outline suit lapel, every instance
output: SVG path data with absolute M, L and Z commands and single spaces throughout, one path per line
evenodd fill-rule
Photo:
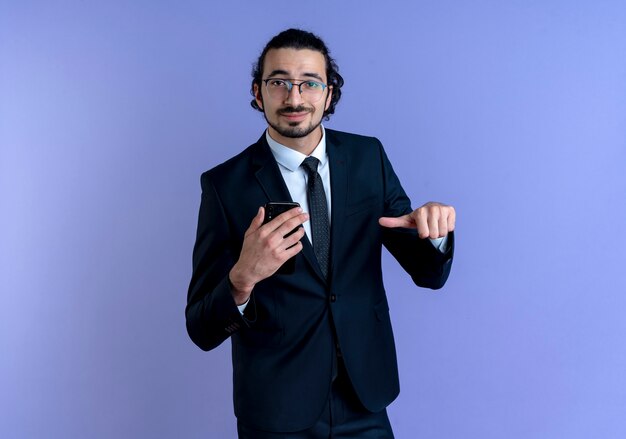
M 264 134 L 256 144 L 253 156 L 253 163 L 256 169 L 255 176 L 267 197 L 268 201 L 280 202 L 287 201 L 292 201 L 290 194 L 282 177 L 280 171 L 268 145 Z
M 255 176 L 266 195 L 268 201 L 282 202 L 283 201 L 293 201 L 279 169 L 278 165 L 272 154 L 264 134 L 263 134 L 255 146 L 253 154 L 253 163 L 256 169 Z M 302 253 L 305 259 L 311 266 L 321 280 L 325 280 L 318 263 L 313 248 L 309 240 L 306 236 L 302 239 L 303 247 Z
M 332 279 L 334 270 L 339 264 L 337 259 L 338 251 L 345 222 L 345 214 L 347 199 L 348 175 L 348 158 L 343 150 L 340 146 L 339 142 L 330 130 L 326 130 L 327 153 L 329 157 L 330 174 L 331 182 L 331 200 L 332 204 L 331 215 L 331 258 L 330 279 Z

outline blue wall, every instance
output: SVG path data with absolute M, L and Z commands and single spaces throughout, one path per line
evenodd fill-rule
M 264 128 L 263 116 L 249 108 L 250 67 L 267 40 L 285 27 L 302 26 L 326 39 L 346 80 L 343 98 L 327 127 L 377 136 L 382 140 L 415 207 L 429 200 L 445 201 L 458 207 L 457 257 L 448 285 L 440 292 L 417 290 L 393 260 L 385 258 L 385 276 L 399 353 L 402 394 L 389 410 L 397 438 L 569 439 L 626 437 L 626 274 L 626 241 L 622 228 L 626 222 L 626 4 L 621 1 L 319 1 L 311 4 L 189 1 L 71 1 L 0 1 L 0 437 L 13 438 L 234 438 L 229 342 L 209 354 L 198 350 L 187 338 L 183 315 L 200 192 L 198 175 L 256 140 Z

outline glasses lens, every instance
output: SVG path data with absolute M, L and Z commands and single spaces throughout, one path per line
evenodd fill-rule
M 271 98 L 278 100 L 284 100 L 288 96 L 289 90 L 291 87 L 291 83 L 288 81 L 280 79 L 270 79 L 266 81 L 266 87 Z
M 305 97 L 311 102 L 316 102 L 322 97 L 324 89 L 324 84 L 314 81 L 307 81 L 300 84 L 301 94 Z

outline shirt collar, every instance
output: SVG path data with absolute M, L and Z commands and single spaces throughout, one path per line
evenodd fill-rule
M 293 172 L 297 171 L 304 160 L 307 156 L 275 141 L 269 134 L 268 130 L 266 130 L 266 139 L 274 157 L 279 164 Z M 327 162 L 325 131 L 323 125 L 320 125 L 322 130 L 322 138 L 316 147 L 310 155 L 316 158 L 320 161 L 320 168 Z

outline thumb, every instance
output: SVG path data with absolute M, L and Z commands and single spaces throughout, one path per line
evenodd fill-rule
M 254 232 L 260 228 L 263 224 L 264 216 L 264 208 L 265 207 L 261 206 L 252 221 L 246 233 L 246 235 Z
M 408 228 L 415 227 L 415 224 L 411 216 L 407 214 L 399 217 L 383 217 L 379 218 L 379 224 L 384 227 L 391 228 L 399 228 L 397 227 Z

